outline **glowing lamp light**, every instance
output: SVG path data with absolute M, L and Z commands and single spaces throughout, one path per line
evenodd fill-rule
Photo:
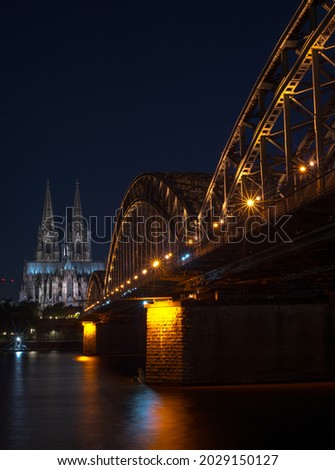
M 135 275 L 134 278 L 134 280 L 137 280 L 138 279 L 138 275 Z
M 309 163 L 309 166 L 314 167 L 315 165 L 315 163 L 312 159 Z
M 167 259 L 169 259 L 169 255 L 167 253 L 165 256 L 165 259 L 169 260 Z
M 256 198 L 257 201 L 260 201 L 261 199 L 260 195 L 259 197 L 258 195 Z
M 122 290 L 124 288 L 124 284 L 121 284 L 120 287 Z
M 219 223 L 218 222 L 214 222 L 213 225 L 214 228 L 218 228 L 219 227 Z
M 21 340 L 20 336 L 19 338 L 18 336 L 16 339 L 17 342 L 20 342 Z
M 254 200 L 252 199 L 248 199 L 246 203 L 247 203 L 247 206 L 252 207 L 254 204 Z
M 159 267 L 160 263 L 160 261 L 158 260 L 154 260 L 152 264 L 153 267 L 155 268 Z
M 132 283 L 131 282 L 128 278 L 127 283 L 128 284 Z
M 305 173 L 307 169 L 306 166 L 302 165 L 299 167 L 300 174 L 301 173 Z
M 192 245 L 193 244 L 193 240 L 191 239 L 190 238 L 187 242 L 187 244 Z
M 116 286 L 115 291 L 118 292 L 119 290 L 118 286 L 117 288 Z
M 148 269 L 143 269 L 142 272 L 143 275 L 146 275 L 148 271 L 146 270 Z

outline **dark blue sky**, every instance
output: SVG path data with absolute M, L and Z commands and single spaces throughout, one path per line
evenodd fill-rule
M 101 216 L 114 214 L 130 182 L 140 173 L 148 171 L 193 171 L 214 172 L 221 151 L 250 90 L 279 38 L 299 4 L 298 0 L 229 2 L 222 0 L 195 1 L 171 0 L 40 1 L 30 2 L 3 0 L 0 11 L 0 21 L 2 57 L 0 122 L 1 138 L 1 204 L 0 276 L 15 278 L 15 286 L 0 285 L 0 296 L 16 296 L 20 287 L 24 258 L 33 259 L 35 251 L 37 228 L 41 218 L 46 179 L 50 180 L 53 205 L 55 214 L 64 215 L 65 206 L 73 203 L 75 180 L 79 178 L 84 214 Z M 99 258 L 107 256 L 108 245 L 93 248 L 93 254 Z

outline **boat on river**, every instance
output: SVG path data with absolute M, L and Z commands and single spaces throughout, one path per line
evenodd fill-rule
M 17 337 L 13 342 L 3 348 L 2 347 L 2 351 L 7 352 L 21 352 L 28 351 L 28 350 L 27 346 L 23 343 L 21 338 L 19 337 Z

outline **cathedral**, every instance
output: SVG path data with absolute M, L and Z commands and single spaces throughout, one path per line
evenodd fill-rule
M 44 205 L 41 224 L 38 230 L 36 255 L 34 261 L 24 261 L 23 283 L 19 297 L 19 301 L 33 301 L 38 302 L 39 307 L 42 311 L 46 306 L 62 302 L 67 306 L 74 306 L 81 307 L 85 300 L 90 275 L 95 271 L 105 270 L 105 263 L 92 261 L 91 252 L 91 238 L 88 224 L 82 214 L 79 186 L 78 182 L 76 183 L 73 207 L 67 208 L 66 217 L 54 217 L 51 198 L 50 186 L 47 181 Z

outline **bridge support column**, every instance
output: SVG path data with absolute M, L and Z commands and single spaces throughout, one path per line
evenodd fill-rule
M 83 333 L 83 355 L 92 355 L 96 354 L 96 322 L 92 321 L 83 321 L 82 323 L 84 328 Z
M 187 382 L 186 378 L 188 370 L 188 366 L 185 361 L 185 317 L 183 309 L 180 302 L 166 301 L 156 301 L 152 304 L 146 304 L 147 314 L 147 338 L 146 361 L 146 383 L 172 383 L 179 384 Z

